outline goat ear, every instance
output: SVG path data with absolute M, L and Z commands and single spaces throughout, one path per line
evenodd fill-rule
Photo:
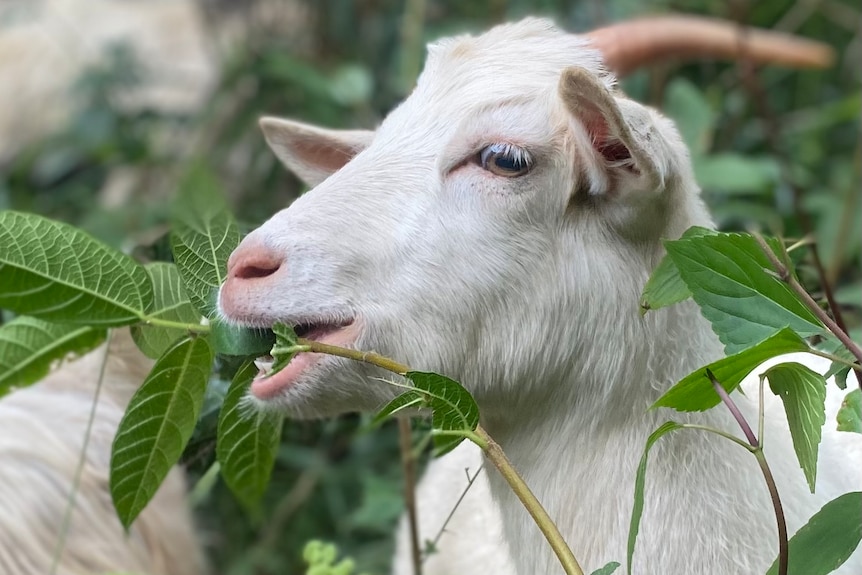
M 264 117 L 259 122 L 267 143 L 282 163 L 310 187 L 314 187 L 345 165 L 358 153 L 368 147 L 373 139 L 375 132 L 358 130 L 330 130 L 294 121 L 271 117 Z
M 617 99 L 601 82 L 595 75 L 582 68 L 569 68 L 563 71 L 559 87 L 560 96 L 568 109 L 583 125 L 592 143 L 597 162 L 590 170 L 590 192 L 594 194 L 615 193 L 625 190 L 649 188 L 655 189 L 661 185 L 662 177 L 654 156 L 648 149 L 654 128 L 648 111 L 643 107 L 624 99 Z

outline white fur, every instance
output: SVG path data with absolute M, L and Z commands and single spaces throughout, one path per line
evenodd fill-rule
M 79 460 L 104 352 L 103 346 L 87 356 L 61 366 L 37 385 L 14 392 L 0 401 L 0 571 L 5 575 L 45 575 L 50 572 Z M 171 472 L 149 506 L 144 510 L 126 534 L 114 510 L 108 486 L 111 444 L 128 400 L 145 377 L 152 363 L 141 355 L 125 332 L 117 332 L 114 338 L 69 527 L 56 575 L 88 575 L 125 572 L 143 575 L 199 575 L 205 572 L 203 557 L 187 502 L 185 481 L 179 468 Z
M 588 573 L 612 560 L 624 561 L 636 470 L 648 434 L 667 419 L 696 422 L 736 432 L 737 426 L 724 408 L 691 415 L 646 410 L 661 393 L 685 375 L 722 355 L 721 345 L 692 301 L 640 317 L 637 299 L 648 276 L 663 254 L 660 239 L 678 237 L 688 226 L 713 226 L 695 183 L 685 147 L 671 121 L 613 91 L 615 82 L 583 38 L 558 31 L 547 21 L 530 19 L 473 37 L 460 37 L 435 43 L 414 93 L 385 119 L 365 149 L 310 182 L 317 186 L 247 237 L 234 255 L 234 264 L 262 254 L 283 264 L 267 277 L 230 277 L 219 300 L 226 317 L 249 325 L 356 318 L 358 348 L 375 350 L 419 369 L 441 372 L 462 381 L 479 401 L 484 427 L 496 438 L 552 516 Z M 735 444 L 701 433 L 683 430 L 663 439 L 651 455 L 644 515 L 635 558 L 636 573 L 735 575 L 764 572 L 777 554 L 775 518 L 759 469 L 751 455 Z M 440 554 L 428 560 L 426 573 L 558 573 L 562 571 L 536 526 L 495 470 L 487 468 L 440 541 Z M 862 484 L 862 460 L 841 449 L 855 437 L 834 438 L 834 411 L 824 431 L 817 495 L 809 494 L 780 417 L 767 418 L 767 453 L 778 481 L 792 533 L 827 501 Z M 326 357 L 267 404 L 296 417 L 317 417 L 376 408 L 399 391 L 374 378 L 376 369 Z M 431 466 L 419 489 L 422 539 L 433 538 L 464 486 L 464 467 L 476 469 L 482 457 L 467 444 Z M 320 174 L 313 127 L 281 120 L 264 120 L 263 129 L 281 160 L 301 174 Z M 483 147 L 498 142 L 526 148 L 537 164 L 529 174 L 516 178 L 496 177 L 471 160 Z M 596 120 L 630 148 L 632 161 L 608 162 L 595 150 L 601 139 Z M 347 141 L 333 147 L 333 131 L 318 131 L 317 147 L 345 149 L 358 142 L 355 131 Z M 736 401 L 751 416 L 756 395 L 735 394 Z M 395 572 L 409 573 L 403 537 Z M 858 552 L 840 573 L 860 573 L 862 557 Z

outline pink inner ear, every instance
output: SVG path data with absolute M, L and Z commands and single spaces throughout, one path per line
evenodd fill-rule
M 631 155 L 627 147 L 617 139 L 611 135 L 607 122 L 599 109 L 593 106 L 585 106 L 585 116 L 582 120 L 587 131 L 590 135 L 593 145 L 597 152 L 608 162 L 618 162 L 632 159 Z
M 330 172 L 334 172 L 338 170 L 351 160 L 356 153 L 356 151 L 332 141 L 326 145 L 322 145 L 319 141 L 313 138 L 299 138 L 293 145 L 293 150 L 296 155 L 302 159 L 305 163 Z

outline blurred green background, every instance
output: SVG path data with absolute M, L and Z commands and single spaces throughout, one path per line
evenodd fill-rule
M 677 121 L 691 149 L 698 179 L 722 229 L 760 228 L 797 239 L 814 230 L 822 263 L 849 325 L 857 335 L 862 317 L 862 203 L 860 193 L 860 81 L 862 77 L 862 11 L 857 0 L 680 1 L 588 0 L 407 0 L 5 0 L 0 5 L 0 207 L 36 212 L 76 224 L 145 261 L 170 258 L 165 238 L 170 200 L 189 165 L 200 161 L 215 174 L 245 228 L 249 230 L 304 191 L 302 185 L 276 162 L 257 129 L 257 118 L 263 114 L 288 116 L 333 127 L 371 127 L 408 93 L 423 60 L 426 41 L 456 32 L 473 31 L 530 14 L 549 15 L 567 30 L 584 30 L 634 15 L 677 11 L 718 16 L 816 38 L 833 46 L 838 57 L 832 70 L 806 71 L 766 68 L 748 75 L 745 66 L 708 62 L 680 66 L 670 62 L 629 77 L 622 86 L 635 98 L 662 108 Z M 302 573 L 300 550 L 308 538 L 332 539 L 371 573 L 386 573 L 392 550 L 391 534 L 402 507 L 397 438 L 393 427 L 367 432 L 364 418 L 349 416 L 328 422 L 288 422 L 270 490 L 257 513 L 245 513 L 221 483 L 195 490 L 196 508 L 216 572 L 226 575 Z M 213 378 L 207 412 L 185 457 L 194 481 L 214 460 L 215 415 L 227 382 Z M 816 295 L 823 294 L 809 256 L 800 265 L 801 276 Z

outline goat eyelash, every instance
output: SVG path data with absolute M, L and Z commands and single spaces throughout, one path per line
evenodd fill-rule
M 477 164 L 485 170 L 499 176 L 508 177 L 517 177 L 528 173 L 533 167 L 533 159 L 529 152 L 523 148 L 509 143 L 493 143 L 481 149 L 477 155 Z

